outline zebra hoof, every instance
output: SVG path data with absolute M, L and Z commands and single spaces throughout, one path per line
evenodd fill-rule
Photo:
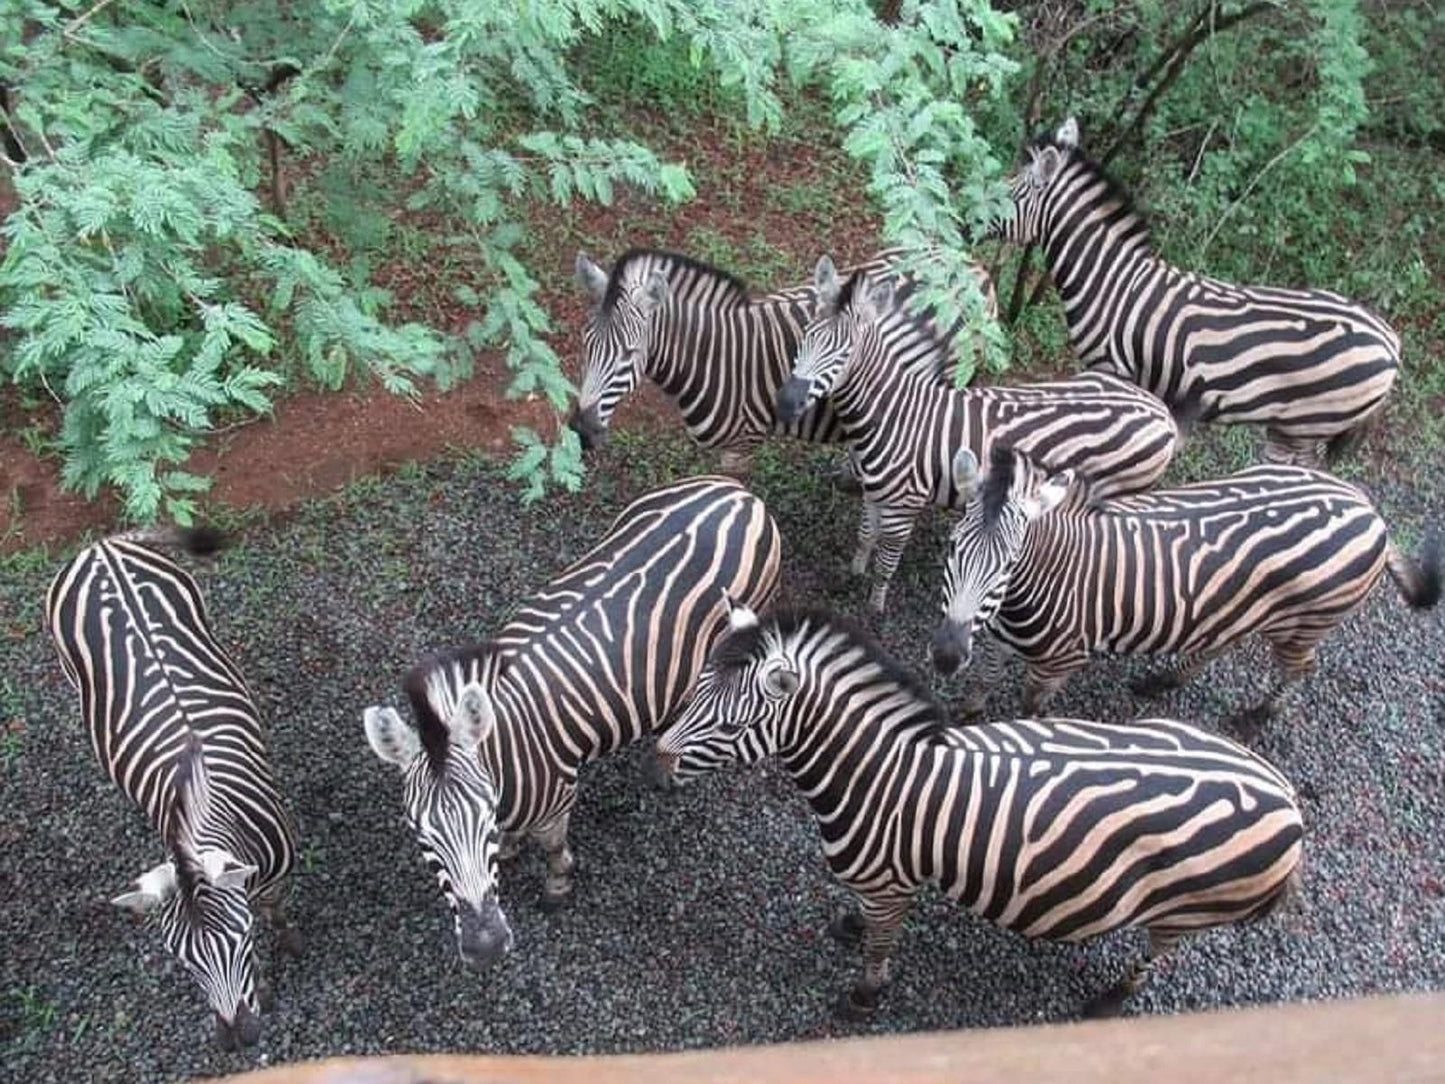
M 840 998 L 835 1008 L 836 1014 L 843 1020 L 850 1023 L 864 1023 L 870 1021 L 876 1016 L 878 1009 L 878 995 L 865 993 L 858 988 L 854 988 Z
M 829 936 L 841 943 L 847 945 L 856 945 L 861 942 L 866 924 L 859 913 L 845 910 L 834 916 L 827 928 Z
M 540 909 L 547 914 L 554 914 L 562 910 L 568 903 L 571 897 L 571 891 L 557 892 L 544 891 L 541 896 Z
M 288 957 L 296 958 L 302 956 L 303 944 L 303 939 L 297 930 L 293 926 L 278 932 L 277 945 L 278 951 Z
M 1088 1019 L 1102 1019 L 1120 1016 L 1129 992 L 1122 982 L 1103 992 L 1086 1003 L 1083 1010 L 1084 1017 Z

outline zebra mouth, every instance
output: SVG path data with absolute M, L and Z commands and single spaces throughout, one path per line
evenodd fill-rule
M 647 761 L 647 775 L 654 786 L 661 790 L 671 790 L 680 784 L 676 776 L 679 758 L 676 754 L 659 751 Z
M 794 421 L 804 413 L 812 388 L 812 381 L 791 375 L 779 391 L 776 404 L 776 408 L 779 419 L 785 422 Z
M 936 631 L 931 643 L 931 656 L 934 668 L 944 675 L 953 673 L 968 662 L 971 652 L 971 640 L 967 626 L 961 623 L 949 620 L 943 622 Z
M 606 444 L 609 434 L 608 428 L 602 421 L 595 407 L 584 409 L 574 408 L 569 418 L 569 427 L 578 437 L 580 446 L 584 452 L 600 448 Z

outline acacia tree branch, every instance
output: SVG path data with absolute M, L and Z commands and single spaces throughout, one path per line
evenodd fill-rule
M 1206 253 L 1221 228 L 1236 210 L 1250 195 L 1267 173 L 1308 139 L 1317 129 L 1318 125 L 1312 125 L 1309 129 L 1270 159 L 1255 175 L 1240 194 L 1222 213 L 1199 249 L 1201 257 Z

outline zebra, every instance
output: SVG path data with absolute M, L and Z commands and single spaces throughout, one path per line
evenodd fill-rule
M 677 403 L 690 436 L 702 447 L 723 449 L 721 468 L 728 473 L 748 473 L 752 451 L 769 436 L 781 433 L 816 443 L 837 443 L 842 434 L 827 402 L 784 425 L 777 419 L 773 406 L 817 297 L 814 284 L 804 284 L 756 297 L 737 276 L 687 256 L 653 249 L 628 250 L 606 273 L 581 252 L 576 258 L 575 277 L 594 307 L 583 329 L 583 370 L 579 396 L 569 422 L 585 451 L 605 442 L 614 410 L 645 374 Z M 901 251 L 887 249 L 848 269 L 848 274 L 883 275 L 893 270 Z M 996 315 L 997 305 L 991 278 L 981 264 L 968 265 L 984 294 L 986 314 Z M 830 257 L 821 257 L 814 279 L 838 274 Z M 838 471 L 844 489 L 853 489 L 847 462 Z M 899 292 L 912 294 L 913 280 L 903 277 Z M 947 333 L 951 338 L 963 331 L 960 323 Z
M 1013 215 L 996 228 L 1006 243 L 1039 243 L 1063 302 L 1073 348 L 1085 365 L 1129 378 L 1195 420 L 1265 425 L 1265 461 L 1319 467 L 1319 444 L 1324 440 L 1331 462 L 1353 445 L 1382 406 L 1396 378 L 1400 356 L 1399 334 L 1365 306 L 1330 291 L 1238 286 L 1179 269 L 1153 254 L 1145 221 L 1114 181 L 1079 151 L 1077 122 L 1071 117 L 1050 137 L 1039 138 L 1027 151 L 1027 162 L 1012 181 Z
M 1148 488 L 1168 467 L 1178 442 L 1178 429 L 1168 409 L 1148 392 L 1108 374 L 1082 374 L 1068 380 L 1019 386 L 958 389 L 916 375 L 928 366 L 921 358 L 948 354 L 947 345 L 916 323 L 912 335 L 885 336 L 883 329 L 900 319 L 897 298 L 888 279 L 869 284 L 855 274 L 842 283 L 818 279 L 820 305 L 801 342 L 792 374 L 778 393 L 778 417 L 787 420 L 805 416 L 826 395 L 849 443 L 865 499 L 851 571 L 861 577 L 877 559 L 869 605 L 880 614 L 885 608 L 888 589 L 919 514 L 931 504 L 955 507 L 963 503 L 951 469 L 954 456 L 963 448 L 981 455 L 993 441 L 1004 440 L 1041 452 L 1052 466 L 1078 468 L 1093 480 L 1095 498 Z M 912 352 L 905 362 L 895 360 L 900 351 Z
M 660 770 L 679 783 L 730 763 L 775 756 L 813 807 L 828 867 L 858 901 L 829 924 L 835 938 L 863 944 L 864 976 L 838 1004 L 849 1019 L 867 1019 L 876 1011 L 904 919 L 919 889 L 930 884 L 992 924 L 1031 937 L 1074 942 L 1132 926 L 1148 931 L 1148 953 L 1122 980 L 1087 1003 L 1089 1015 L 1111 1015 L 1146 981 L 1156 961 L 1190 933 L 1264 917 L 1288 895 L 1299 867 L 1303 823 L 1291 784 L 1268 762 L 1233 742 L 1181 722 L 1153 718 L 1122 725 L 1063 718 L 1036 718 L 969 727 L 951 726 L 922 684 L 856 626 L 822 612 L 786 611 L 764 618 L 739 603 L 730 611 L 730 632 L 716 645 L 688 703 L 655 745 Z
M 1297 466 L 1261 465 L 1212 481 L 1086 505 L 1070 498 L 1071 472 L 1049 470 L 1017 450 L 995 444 L 986 476 L 971 455 L 962 458 L 959 474 L 969 503 L 952 531 L 944 581 L 944 618 L 931 644 L 935 666 L 946 674 L 968 659 L 973 638 L 985 629 L 1026 660 L 1025 713 L 1036 714 L 1092 655 L 1173 655 L 1178 665 L 1137 682 L 1135 691 L 1150 696 L 1189 681 L 1212 659 L 1252 632 L 1264 635 L 1281 672 L 1263 702 L 1235 716 L 1235 723 L 1248 733 L 1277 714 L 1290 688 L 1315 670 L 1317 645 L 1364 600 L 1386 568 L 1411 608 L 1433 608 L 1441 596 L 1441 554 L 1438 534 L 1428 534 L 1419 561 L 1409 558 L 1389 539 L 1383 519 L 1360 490 L 1325 473 Z M 996 666 L 982 676 L 984 689 L 968 707 L 976 710 L 997 674 Z
M 300 937 L 284 916 L 283 904 L 296 853 L 296 830 L 276 790 L 266 750 L 266 736 L 241 672 L 216 641 L 195 579 L 159 550 L 178 547 L 194 554 L 213 553 L 222 543 L 215 531 L 128 531 L 85 547 L 57 573 L 46 594 L 45 615 L 66 678 L 77 691 L 94 753 L 114 783 L 144 812 L 165 843 L 167 857 L 111 902 L 122 908 L 155 916 L 163 943 L 201 988 L 215 1017 L 218 1042 L 227 1050 L 257 1042 L 262 1027 L 257 1012 L 270 1008 L 270 988 L 258 981 L 253 942 L 252 904 L 275 926 L 281 951 L 299 953 Z
M 780 533 L 763 503 L 733 479 L 703 476 L 664 486 L 630 503 L 595 547 L 526 601 L 492 641 L 440 653 L 414 666 L 403 682 L 418 727 L 409 727 L 392 707 L 368 707 L 363 716 L 367 739 L 376 756 L 402 769 L 404 811 L 452 912 L 459 955 L 469 966 L 494 962 L 511 947 L 512 933 L 498 901 L 498 861 L 530 836 L 547 855 L 543 908 L 560 907 L 571 893 L 574 860 L 566 838 L 581 765 L 657 729 L 689 689 L 726 617 L 719 590 L 765 605 L 777 588 L 781 549 Z

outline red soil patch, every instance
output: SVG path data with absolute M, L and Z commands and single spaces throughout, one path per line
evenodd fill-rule
M 555 318 L 551 343 L 574 379 L 586 299 L 571 284 L 571 266 L 579 248 L 606 266 L 627 247 L 646 246 L 689 251 L 689 235 L 702 226 L 710 237 L 743 249 L 762 240 L 789 258 L 789 268 L 778 280 L 754 284 L 763 291 L 800 281 L 825 249 L 842 262 L 863 257 L 878 245 L 877 222 L 850 209 L 835 222 L 826 207 L 790 212 L 769 197 L 791 181 L 843 176 L 843 158 L 814 146 L 780 139 L 742 149 L 724 129 L 702 121 L 690 130 L 692 138 L 670 156 L 689 159 L 695 176 L 708 178 L 708 192 L 689 206 L 665 209 L 638 194 L 622 194 L 611 207 L 548 208 L 536 217 L 529 261 L 545 282 L 539 301 Z M 281 399 L 272 415 L 216 436 L 194 454 L 185 469 L 215 479 L 206 500 L 237 507 L 279 510 L 330 492 L 352 480 L 463 446 L 509 456 L 511 427 L 524 424 L 551 438 L 560 422 L 545 401 L 511 401 L 504 394 L 510 377 L 499 357 L 482 356 L 474 378 L 447 394 L 427 394 L 414 404 L 371 385 L 341 393 L 300 392 Z M 67 542 L 87 531 L 112 530 L 119 522 L 120 505 L 112 493 L 90 502 L 60 489 L 58 461 L 34 456 L 16 434 L 38 421 L 48 433 L 58 428 L 58 408 L 47 407 L 42 417 L 28 416 L 13 396 L 0 410 L 0 552 Z M 375 278 L 396 295 L 393 318 L 460 330 L 475 315 L 451 301 L 457 266 L 440 259 L 382 270 Z M 678 427 L 677 410 L 655 387 L 647 384 L 625 402 L 615 421 L 621 427 Z M 707 200 L 721 191 L 727 204 Z

